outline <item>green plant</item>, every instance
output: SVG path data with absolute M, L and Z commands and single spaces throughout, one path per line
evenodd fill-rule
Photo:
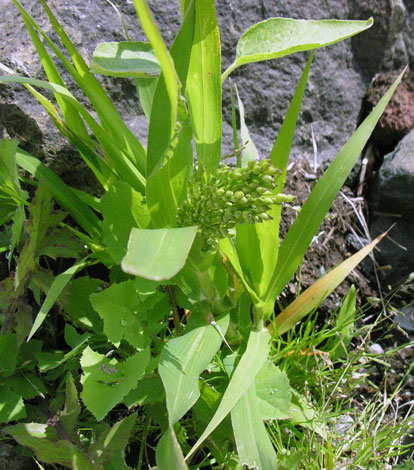
M 310 428 L 324 440 L 323 457 L 333 469 L 329 440 L 303 397 L 292 392 L 287 373 L 279 368 L 273 350 L 282 344 L 281 337 L 315 308 L 378 243 L 381 236 L 323 277 L 275 316 L 275 301 L 300 264 L 311 241 L 401 78 L 391 88 L 353 135 L 315 187 L 279 248 L 280 203 L 293 199 L 283 193 L 291 143 L 313 55 L 309 59 L 269 159 L 255 162 L 253 145 L 246 142 L 247 129 L 240 111 L 243 143 L 240 147 L 235 136 L 236 169 L 221 166 L 221 84 L 237 66 L 330 45 L 367 29 L 373 21 L 307 21 L 273 18 L 253 26 L 240 37 L 234 64 L 221 75 L 220 42 L 213 0 L 180 1 L 183 23 L 169 51 L 165 45 L 144 0 L 133 0 L 148 43 L 107 43 L 99 45 L 90 66 L 95 72 L 134 78 L 149 125 L 147 150 L 129 131 L 98 82 L 43 0 L 39 0 L 71 61 L 39 26 L 17 0 L 13 0 L 22 16 L 47 74 L 48 82 L 14 75 L 0 77 L 1 82 L 21 82 L 42 104 L 60 131 L 74 144 L 105 192 L 101 199 L 69 187 L 38 160 L 18 148 L 15 141 L 2 142 L 1 195 L 5 202 L 1 223 L 11 221 L 2 246 L 13 254 L 21 239 L 28 195 L 20 189 L 16 164 L 39 182 L 25 227 L 26 242 L 17 261 L 17 274 L 2 282 L 2 288 L 15 293 L 2 299 L 6 313 L 2 326 L 0 349 L 13 352 L 13 362 L 2 366 L 2 373 L 11 382 L 2 418 L 5 423 L 32 415 L 37 422 L 13 424 L 4 431 L 35 452 L 39 460 L 75 469 L 127 469 L 124 450 L 132 432 L 141 434 L 137 466 L 141 469 L 151 422 L 156 422 L 161 434 L 156 439 L 155 459 L 158 470 L 208 467 L 239 469 L 245 466 L 268 470 L 292 464 L 298 454 L 276 456 L 272 428 L 263 421 L 283 419 Z M 57 301 L 65 323 L 64 340 L 70 352 L 42 350 L 46 346 L 32 337 L 46 326 L 57 332 L 48 314 Z M 58 390 L 47 411 L 36 415 L 23 402 L 29 382 L 40 397 L 47 392 L 35 372 L 37 367 Z M 98 116 L 98 120 L 68 91 L 45 45 L 52 50 L 86 96 Z M 52 279 L 49 268 L 44 284 L 35 285 L 45 259 L 68 256 L 78 261 Z M 339 359 L 349 338 L 353 314 L 344 308 L 338 330 L 344 334 L 344 343 L 332 337 L 327 353 Z M 34 321 L 19 302 L 31 291 L 40 307 Z M 69 252 L 45 247 L 56 229 L 58 240 L 75 241 Z M 98 263 L 108 274 L 110 285 L 87 275 L 87 266 Z M 136 414 L 125 413 L 121 405 L 143 410 L 144 424 L 134 431 Z M 51 194 L 77 225 L 65 220 L 65 213 L 53 214 Z M 39 92 L 38 88 L 53 92 L 59 109 Z M 32 356 L 29 380 L 18 382 L 27 367 L 27 355 Z M 194 165 L 192 140 L 196 147 L 198 165 Z

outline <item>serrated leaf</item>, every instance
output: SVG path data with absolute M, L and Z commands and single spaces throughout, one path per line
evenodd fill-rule
M 197 226 L 189 227 L 163 229 L 142 229 L 132 228 L 128 244 L 127 254 L 122 261 L 122 268 L 125 272 L 152 280 L 156 281 L 169 280 L 183 268 L 189 253 L 197 231 Z
M 271 18 L 256 24 L 250 28 L 240 37 L 237 47 L 235 62 L 223 73 L 222 82 L 236 68 L 243 64 L 278 58 L 297 52 L 328 46 L 357 34 L 372 26 L 373 22 L 372 18 L 366 21 L 322 20 L 298 20 L 286 18 Z
M 90 295 L 99 292 L 102 286 L 102 280 L 92 278 L 85 276 L 72 280 L 69 290 L 69 294 L 67 303 L 64 307 L 64 311 L 70 315 L 75 324 L 83 327 L 84 328 L 92 328 L 95 332 L 102 331 L 102 321 L 97 313 L 92 306 L 89 299 Z
M 112 408 L 122 401 L 125 396 L 136 386 L 139 379 L 144 375 L 149 359 L 149 349 L 140 352 L 120 363 L 115 359 L 110 359 L 94 351 L 88 346 L 84 351 L 81 358 L 81 364 L 83 372 L 81 379 L 83 387 L 81 394 L 81 398 L 85 405 L 94 415 L 100 422 Z
M 90 295 L 90 300 L 94 308 L 98 313 L 104 322 L 104 331 L 108 338 L 114 345 L 119 346 L 120 341 L 123 339 L 127 341 L 136 348 L 141 350 L 146 348 L 150 344 L 150 339 L 148 333 L 144 331 L 140 318 L 139 313 L 143 311 L 142 302 L 139 302 L 138 296 L 134 286 L 134 281 L 130 280 L 122 283 L 112 285 L 108 288 L 99 293 Z
M 190 409 L 200 396 L 198 385 L 198 380 L 201 373 L 208 365 L 222 343 L 222 337 L 214 326 L 205 321 L 203 326 L 198 327 L 182 336 L 169 340 L 162 351 L 158 369 L 165 388 L 167 406 L 170 424 L 174 425 Z M 216 321 L 223 335 L 227 331 L 229 316 L 227 315 Z
M 127 252 L 127 244 L 132 227 L 147 228 L 150 222 L 150 217 L 142 195 L 136 191 L 128 184 L 124 182 L 118 182 L 110 186 L 101 200 L 101 205 L 103 216 L 103 241 L 107 245 L 109 253 L 116 263 L 120 263 Z
M 12 435 L 15 440 L 21 445 L 29 447 L 34 451 L 38 459 L 46 463 L 54 464 L 55 463 L 70 467 L 72 463 L 68 442 L 65 440 L 58 440 L 57 432 L 55 428 L 46 424 L 34 423 L 26 423 L 7 427 L 3 431 L 8 434 Z
M 77 421 L 80 414 L 81 410 L 80 404 L 78 398 L 77 390 L 75 385 L 71 374 L 69 373 L 66 380 L 66 389 L 65 406 L 59 417 L 59 424 L 68 436 L 69 436 L 73 439 L 76 435 L 75 431 L 77 426 Z
M 60 257 L 65 258 L 79 258 L 84 251 L 84 243 L 75 237 L 71 230 L 64 228 L 57 228 L 50 232 L 39 249 L 38 255 L 46 255 L 55 260 Z
M 270 361 L 267 361 L 262 368 L 256 377 L 255 384 L 256 389 L 255 391 L 262 419 L 268 420 L 277 419 L 287 419 L 289 416 L 289 410 L 291 395 L 289 385 L 289 381 L 286 373 L 282 371 Z
M 160 75 L 162 69 L 150 44 L 146 42 L 136 41 L 122 41 L 120 42 L 106 42 L 98 44 L 94 52 L 91 62 L 91 70 L 99 74 L 117 77 L 134 77 L 149 78 Z

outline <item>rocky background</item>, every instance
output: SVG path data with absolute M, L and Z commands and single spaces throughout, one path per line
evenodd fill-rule
M 238 39 L 247 28 L 264 19 L 277 16 L 312 19 L 366 19 L 373 15 L 375 23 L 371 29 L 349 40 L 316 51 L 292 152 L 294 157 L 314 158 L 313 131 L 319 162 L 334 158 L 360 121 L 369 111 L 404 66 L 410 65 L 405 79 L 376 132 L 362 162 L 363 178 L 360 177 L 361 164 L 356 170 L 350 183 L 357 195 L 362 194 L 368 199 L 370 207 L 368 218 L 373 235 L 397 222 L 391 234 L 394 241 L 384 241 L 377 258 L 384 283 L 396 285 L 414 270 L 414 214 L 413 208 L 414 188 L 414 134 L 408 134 L 414 126 L 414 76 L 409 71 L 414 68 L 414 0 L 333 0 L 300 2 L 293 0 L 216 0 L 222 44 L 223 71 L 233 60 Z M 309 54 L 300 53 L 282 59 L 243 66 L 230 76 L 237 85 L 246 110 L 247 125 L 262 157 L 269 154 Z M 93 179 L 72 147 L 57 133 L 43 109 L 21 85 L 0 85 L 0 136 L 17 137 L 25 149 L 44 160 L 71 185 L 92 191 Z M 105 0 L 48 0 L 49 4 L 85 58 L 90 58 L 98 42 L 124 40 L 120 21 L 111 5 Z M 45 78 L 32 43 L 17 10 L 10 0 L 0 0 L 0 62 L 26 76 Z M 132 80 L 101 78 L 104 85 L 130 128 L 144 143 L 147 129 L 146 121 L 137 99 Z M 166 41 L 170 44 L 180 23 L 179 11 L 175 2 L 149 0 L 150 6 Z M 144 39 L 131 0 L 113 0 L 123 15 L 132 39 Z M 228 80 L 224 88 L 224 131 L 223 154 L 231 153 L 231 113 Z M 45 30 L 55 37 L 39 3 L 33 0 L 22 0 L 23 4 Z M 71 91 L 81 99 L 76 87 L 70 86 Z M 357 193 L 360 179 L 363 183 Z M 356 248 L 359 242 L 352 239 Z

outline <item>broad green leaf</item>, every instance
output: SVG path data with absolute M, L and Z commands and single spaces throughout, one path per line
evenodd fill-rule
M 106 42 L 98 44 L 94 52 L 91 62 L 91 70 L 96 73 L 117 77 L 134 77 L 149 78 L 159 76 L 161 72 L 159 63 L 150 44 L 145 42 L 121 41 L 123 42 Z
M 240 460 L 241 462 L 249 467 L 255 467 L 261 470 L 272 470 L 277 469 L 277 461 L 276 454 L 262 419 L 260 405 L 256 396 L 254 381 L 245 394 L 240 399 L 231 411 L 231 417 L 234 435 Z
M 174 432 L 173 428 L 170 426 L 161 438 L 157 446 L 156 453 L 157 470 L 189 470 L 186 464 L 180 447 Z
M 147 202 L 155 227 L 176 226 L 176 212 L 185 197 L 187 181 L 193 171 L 192 131 L 190 125 L 184 100 L 180 98 L 177 104 L 177 111 L 174 137 L 170 142 L 162 157 L 162 168 L 147 178 L 146 193 Z M 171 48 L 170 54 L 174 61 L 177 74 L 180 80 L 183 95 L 187 78 L 190 54 L 194 33 L 194 10 L 193 5 L 189 10 Z M 158 133 L 163 130 L 158 128 L 165 119 L 165 102 L 167 98 L 164 83 L 160 82 L 156 90 L 152 112 L 150 130 L 153 134 L 156 146 L 164 136 Z
M 73 280 L 70 285 L 67 302 L 64 306 L 65 313 L 69 314 L 75 325 L 83 328 L 92 329 L 95 333 L 102 332 L 102 321 L 97 313 L 92 307 L 89 298 L 91 294 L 101 291 L 103 282 L 99 279 L 95 279 L 88 276 L 80 277 Z
M 196 14 L 194 38 L 192 48 L 187 83 L 187 94 L 189 111 L 196 145 L 199 170 L 203 169 L 208 172 L 212 172 L 216 170 L 220 162 L 222 123 L 221 102 L 221 52 L 219 32 L 216 15 L 214 0 L 194 0 Z
M 362 123 L 344 146 L 323 176 L 316 185 L 302 208 L 298 216 L 288 232 L 279 250 L 278 261 L 266 294 L 266 302 L 273 302 L 287 284 L 301 262 L 305 253 L 325 216 L 332 204 L 334 199 L 347 177 L 369 138 L 381 115 L 401 80 L 403 72 L 397 79 L 366 119 Z
M 59 424 L 64 431 L 73 441 L 75 436 L 77 437 L 76 433 L 77 427 L 77 421 L 81 411 L 80 403 L 79 403 L 77 390 L 71 374 L 69 373 L 66 380 L 66 389 L 65 406 L 59 417 Z
M 243 64 L 262 61 L 282 57 L 297 52 L 314 49 L 327 46 L 348 38 L 365 30 L 372 26 L 373 22 L 372 18 L 366 21 L 322 20 L 298 20 L 286 18 L 270 18 L 255 25 L 242 34 L 238 42 L 235 61 L 223 74 L 222 82 L 235 69 Z
M 124 451 L 117 452 L 113 455 L 110 461 L 111 462 L 106 463 L 105 468 L 105 470 L 134 470 L 126 464 L 125 459 L 125 451 L 123 450 Z
M 102 420 L 112 408 L 122 401 L 125 396 L 136 386 L 139 379 L 144 375 L 149 359 L 149 349 L 144 350 L 130 357 L 123 362 L 119 362 L 115 359 L 110 359 L 94 351 L 88 346 L 84 351 L 80 361 L 83 372 L 81 379 L 83 387 L 81 394 L 81 398 L 88 410 L 92 412 L 98 421 Z
M 16 155 L 16 161 L 18 165 L 31 174 L 40 181 L 41 179 L 45 179 L 48 183 L 54 198 L 62 208 L 68 211 L 71 215 L 90 236 L 97 236 L 100 232 L 100 222 L 96 215 L 77 196 L 64 182 L 39 160 L 18 148 Z
M 189 459 L 211 433 L 223 420 L 233 408 L 238 401 L 247 391 L 255 379 L 257 374 L 267 359 L 270 348 L 270 336 L 267 330 L 257 331 L 253 330 L 250 334 L 246 350 L 240 360 L 233 374 L 219 406 L 212 419 L 200 437 L 194 445 L 185 459 Z
M 237 226 L 236 246 L 240 264 L 244 275 L 255 292 L 258 298 L 263 299 L 272 280 L 278 258 L 279 242 L 279 231 L 281 211 L 281 205 L 274 205 L 270 213 L 272 220 L 257 224 L 246 224 Z M 313 56 L 312 52 L 305 68 L 273 148 L 270 157 L 276 168 L 280 169 L 282 173 L 277 179 L 277 192 L 282 192 L 285 179 L 287 165 L 294 132 Z M 273 311 L 274 302 L 269 301 L 266 308 L 269 312 Z
M 130 280 L 125 282 L 117 284 L 113 284 L 109 287 L 101 292 L 90 296 L 90 300 L 94 308 L 98 313 L 104 322 L 104 331 L 109 341 L 118 347 L 122 339 L 125 340 L 137 349 L 141 350 L 146 348 L 150 342 L 150 338 L 147 332 L 143 328 L 139 313 L 143 310 L 140 306 L 140 302 L 133 281 Z
M 153 104 L 151 114 L 148 136 L 146 170 L 147 177 L 149 177 L 165 163 L 165 154 L 171 141 L 175 135 L 180 86 L 179 80 L 175 70 L 173 61 L 158 29 L 154 22 L 149 8 L 145 0 L 134 0 L 134 4 L 143 29 L 146 35 L 149 40 L 160 65 L 162 73 L 158 82 Z
M 177 209 L 182 203 L 186 195 L 187 182 L 193 171 L 193 152 L 191 142 L 192 134 L 185 108 L 183 101 L 180 101 L 178 108 L 177 125 L 178 125 L 174 139 L 170 144 L 165 154 L 167 160 L 163 167 L 149 177 L 146 184 L 146 201 L 153 222 L 156 227 L 164 227 L 168 226 L 173 227 L 177 225 L 176 217 Z
M 127 244 L 132 227 L 147 228 L 150 222 L 150 217 L 146 206 L 142 194 L 134 190 L 131 186 L 124 182 L 118 182 L 113 185 L 111 185 L 101 200 L 101 206 L 103 217 L 103 241 L 107 245 L 109 253 L 116 263 L 120 263 L 127 252 Z
M 161 354 L 158 370 L 164 385 L 170 425 L 174 425 L 190 409 L 200 396 L 198 380 L 201 373 L 208 365 L 222 343 L 222 337 L 214 326 L 205 322 L 204 326 L 199 327 L 181 336 L 169 340 L 164 347 Z M 216 321 L 223 335 L 228 328 L 229 316 L 227 315 Z
M 127 253 L 122 262 L 122 269 L 127 273 L 153 280 L 158 281 L 171 279 L 175 275 L 182 269 L 186 261 L 197 231 L 197 227 L 184 227 L 182 228 L 160 229 L 141 229 L 133 228 L 129 239 Z
M 319 305 L 346 277 L 374 248 L 386 234 L 385 232 L 352 256 L 337 266 L 322 277 L 307 289 L 276 317 L 277 333 L 282 334 L 291 329 L 307 314 L 319 306 Z
M 307 402 L 306 397 L 298 393 L 292 388 L 292 401 L 289 410 L 291 422 L 307 428 L 313 431 L 326 440 L 328 438 L 326 425 L 321 418 L 316 407 Z
M 4 334 L 0 336 L 0 376 L 7 377 L 12 375 L 15 369 L 19 352 L 17 342 L 17 338 L 15 334 Z
M 16 392 L 10 388 L 7 383 L 0 383 L 0 423 L 6 423 L 17 420 L 22 419 L 26 417 L 26 412 L 24 403 L 21 394 Z
M 243 150 L 242 151 L 241 166 L 243 167 L 247 166 L 248 162 L 252 160 L 259 160 L 259 155 L 257 149 L 254 143 L 251 138 L 250 134 L 245 121 L 245 117 L 244 106 L 242 101 L 239 95 L 237 86 L 235 84 L 235 87 L 238 103 L 240 123 L 240 128 L 241 142 Z
M 138 382 L 138 386 L 133 390 L 124 398 L 123 403 L 129 408 L 137 405 L 142 406 L 148 404 L 160 403 L 165 400 L 165 394 L 163 386 L 161 379 L 158 375 L 155 375 L 151 377 L 145 377 Z
M 77 272 L 90 264 L 87 260 L 87 258 L 84 258 L 77 262 L 65 271 L 57 276 L 54 280 L 40 309 L 36 317 L 27 339 L 28 342 L 41 326 L 50 310 L 53 306 L 61 293 Z
M 2 431 L 11 435 L 18 443 L 31 449 L 35 452 L 37 458 L 43 462 L 52 464 L 56 463 L 70 468 L 72 461 L 69 448 L 68 441 L 64 440 L 58 440 L 59 436 L 56 429 L 50 425 L 37 423 L 25 423 L 7 427 Z
M 255 381 L 256 387 L 256 395 L 259 406 L 262 419 L 268 420 L 277 419 L 285 419 L 289 417 L 289 410 L 291 394 L 289 387 L 289 381 L 286 373 L 282 371 L 270 361 L 267 361 L 258 374 Z

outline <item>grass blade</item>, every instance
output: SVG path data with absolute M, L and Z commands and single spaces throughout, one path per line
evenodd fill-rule
M 214 0 L 195 0 L 196 19 L 194 40 L 192 47 L 190 65 L 187 83 L 187 94 L 189 110 L 196 145 L 199 169 L 203 169 L 208 172 L 213 172 L 218 166 L 220 158 L 222 123 L 221 102 L 221 84 L 220 80 L 221 66 L 221 54 L 220 41 L 215 9 Z
M 317 281 L 303 293 L 276 317 L 277 333 L 282 334 L 291 329 L 307 314 L 316 308 L 346 277 L 373 249 L 381 240 L 387 232 L 378 237 L 373 241 L 336 267 Z
M 234 407 L 239 400 L 247 391 L 253 382 L 257 374 L 267 359 L 270 348 L 270 336 L 266 329 L 261 331 L 251 331 L 246 350 L 240 360 L 232 376 L 229 384 L 223 396 L 219 406 L 212 419 L 198 440 L 192 448 L 186 458 L 187 461 L 211 433 L 223 420 Z
M 369 115 L 363 122 L 344 146 L 323 176 L 316 185 L 287 234 L 279 250 L 278 262 L 266 295 L 266 301 L 273 302 L 288 282 L 301 262 L 306 251 L 322 221 L 332 204 L 340 188 L 343 184 L 364 147 L 381 115 L 401 80 L 404 72 L 402 73 Z
M 36 317 L 27 339 L 28 342 L 41 326 L 50 310 L 63 290 L 77 272 L 91 263 L 87 261 L 87 258 L 83 258 L 68 269 L 55 278 L 41 307 Z
M 158 444 L 156 450 L 156 456 L 157 470 L 188 470 L 186 463 L 173 429 L 170 425 L 167 431 L 163 435 Z

